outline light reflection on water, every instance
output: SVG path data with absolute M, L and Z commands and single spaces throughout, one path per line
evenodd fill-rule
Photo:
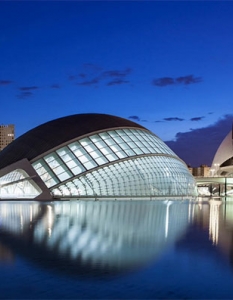
M 233 275 L 232 271 L 233 253 L 233 202 L 224 202 L 213 200 L 206 202 L 194 202 L 174 200 L 159 201 L 66 201 L 42 203 L 38 202 L 0 202 L 0 298 L 28 298 L 40 299 L 57 298 L 154 298 L 178 299 L 215 298 L 233 298 Z

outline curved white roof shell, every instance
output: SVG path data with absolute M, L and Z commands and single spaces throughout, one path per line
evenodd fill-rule
M 212 172 L 212 176 L 220 175 L 229 176 L 232 172 L 233 174 L 233 165 L 231 165 L 230 160 L 227 164 L 227 161 L 231 159 L 233 156 L 233 151 L 232 134 L 232 130 L 231 130 L 224 139 L 220 145 L 214 157 L 211 168 Z

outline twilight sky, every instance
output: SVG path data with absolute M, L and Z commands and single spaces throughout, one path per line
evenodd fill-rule
M 16 137 L 41 124 L 56 118 L 72 114 L 93 112 L 110 114 L 130 119 L 146 127 L 156 134 L 172 148 L 186 163 L 196 167 L 202 164 L 211 164 L 215 152 L 221 141 L 231 129 L 233 118 L 232 104 L 233 96 L 232 84 L 233 70 L 233 2 L 191 1 L 136 1 L 69 1 L 37 1 L 0 1 L 0 124 L 16 124 Z

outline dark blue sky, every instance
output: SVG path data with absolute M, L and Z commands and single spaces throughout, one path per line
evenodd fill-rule
M 148 128 L 169 144 L 182 159 L 195 166 L 204 163 L 210 164 L 217 147 L 221 141 L 231 129 L 233 117 L 232 106 L 233 50 L 233 2 L 190 1 L 154 1 L 116 1 L 94 2 L 30 1 L 2 1 L 0 5 L 0 95 L 1 105 L 0 116 L 1 124 L 16 124 L 16 137 L 40 124 L 59 117 L 79 113 L 97 112 L 116 115 L 136 121 Z

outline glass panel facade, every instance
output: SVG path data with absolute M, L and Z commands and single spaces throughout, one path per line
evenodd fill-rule
M 186 168 L 182 162 L 176 159 L 171 157 L 153 156 L 137 158 L 132 160 L 120 161 L 116 163 L 93 171 L 71 181 L 74 188 L 73 191 L 79 191 L 75 194 L 71 193 L 65 196 L 111 196 L 115 197 L 120 196 L 142 196 L 181 196 L 194 195 L 195 185 L 193 178 L 188 172 Z M 57 192 L 63 195 L 69 183 L 62 184 L 51 191 L 56 195 Z M 169 169 L 166 167 L 169 165 Z
M 0 198 L 27 198 L 29 199 L 34 198 L 41 194 L 41 190 L 34 182 L 25 171 L 20 169 L 16 169 L 16 170 L 9 173 L 5 175 L 0 178 Z
M 33 164 L 34 169 L 35 169 L 38 174 L 48 187 L 50 187 L 55 185 L 60 182 L 59 181 L 58 179 L 49 167 L 42 158 L 40 160 Z
M 95 134 L 78 140 L 58 149 L 42 158 L 32 164 L 38 174 L 49 188 L 55 187 L 51 190 L 55 196 L 135 196 L 190 195 L 194 193 L 194 182 L 193 178 L 186 167 L 177 157 L 169 147 L 156 136 L 148 131 L 136 129 L 117 129 Z

